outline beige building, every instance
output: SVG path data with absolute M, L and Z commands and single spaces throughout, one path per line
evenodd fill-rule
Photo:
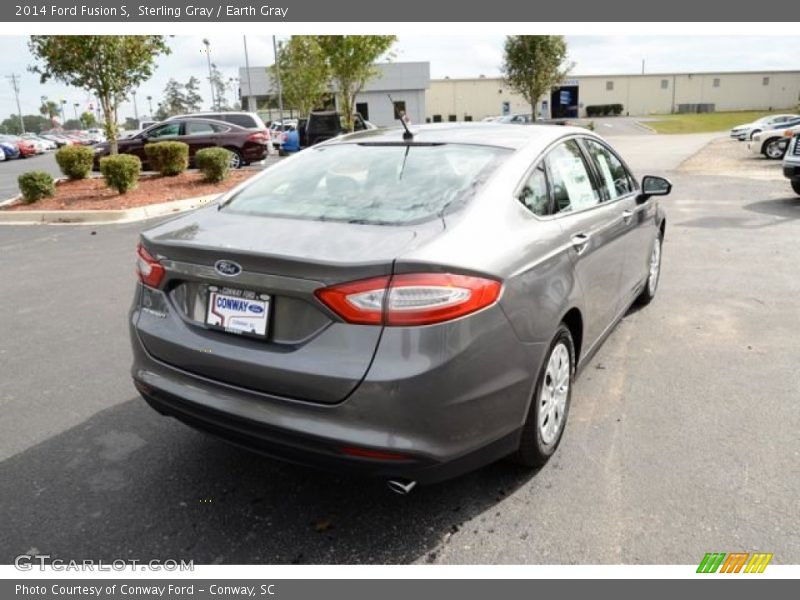
M 635 75 L 605 75 L 575 76 L 564 82 L 550 94 L 540 99 L 538 116 L 559 117 L 586 117 L 586 107 L 594 105 L 622 104 L 624 114 L 637 116 L 678 112 L 782 109 L 796 107 L 800 101 L 800 71 L 762 71 L 748 72 L 670 73 Z M 473 79 L 453 79 L 431 80 L 426 101 L 426 121 L 449 121 L 480 120 L 484 117 L 505 114 L 530 113 L 530 107 L 524 99 L 512 92 L 502 79 L 481 77 Z

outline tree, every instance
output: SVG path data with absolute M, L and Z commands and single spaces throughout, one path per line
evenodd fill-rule
M 211 66 L 211 71 L 210 80 L 214 93 L 214 99 L 217 105 L 211 108 L 218 110 L 229 110 L 229 106 L 227 104 L 226 94 L 227 88 L 223 77 L 216 64 L 212 63 Z
M 110 154 L 117 154 L 117 110 L 120 102 L 124 100 L 130 92 L 152 76 L 156 57 L 162 54 L 169 54 L 170 50 L 163 35 L 136 36 L 130 35 L 102 35 L 86 36 L 64 35 L 37 35 L 29 37 L 29 48 L 32 54 L 39 62 L 30 68 L 31 72 L 39 73 L 42 84 L 51 78 L 71 86 L 84 89 L 97 96 L 104 113 L 106 136 L 110 143 Z
M 45 100 L 39 109 L 40 113 L 45 116 L 51 118 L 60 116 L 60 103 L 50 100 Z
M 163 118 L 174 115 L 184 114 L 186 112 L 187 99 L 184 91 L 185 87 L 172 77 L 164 88 L 164 100 L 159 106 L 159 111 L 163 111 Z
M 298 111 L 301 116 L 305 116 L 320 105 L 329 92 L 330 70 L 315 36 L 300 36 L 291 36 L 290 41 L 279 44 L 277 65 L 281 73 L 281 89 L 285 103 Z M 268 68 L 269 75 L 273 81 L 273 87 L 277 90 L 277 74 L 275 65 Z
M 50 119 L 41 115 L 24 115 L 23 120 L 26 132 L 38 133 L 52 128 L 52 123 Z M 18 135 L 22 133 L 18 115 L 14 114 L 0 123 L 0 128 L 4 133 Z
M 526 99 L 531 107 L 532 119 L 536 120 L 537 112 L 536 107 L 540 98 L 563 80 L 573 65 L 565 63 L 567 47 L 563 36 L 549 35 L 526 36 L 507 36 L 504 45 L 504 61 L 502 67 L 505 80 L 512 89 Z
M 388 52 L 397 39 L 395 35 L 345 36 L 324 35 L 317 37 L 317 42 L 324 57 L 341 103 L 340 110 L 345 120 L 347 130 L 353 131 L 354 127 L 353 115 L 356 95 L 362 90 L 366 82 L 378 76 L 379 72 L 374 63 Z
M 79 120 L 73 119 L 69 119 L 63 123 L 62 128 L 69 131 L 72 130 L 82 130 L 82 124 Z
M 88 129 L 89 128 L 93 128 L 97 126 L 97 121 L 94 113 L 90 111 L 85 111 L 80 116 L 80 120 L 84 127 Z
M 199 80 L 192 75 L 184 87 L 184 97 L 186 112 L 192 113 L 200 111 L 202 106 L 202 97 L 199 93 L 200 80 Z
M 126 117 L 123 126 L 126 131 L 134 131 L 139 129 L 139 121 L 131 117 Z

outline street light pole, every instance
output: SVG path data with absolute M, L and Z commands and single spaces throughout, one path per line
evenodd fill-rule
M 247 81 L 248 86 L 247 107 L 248 111 L 253 111 L 257 110 L 257 103 L 253 92 L 251 79 L 249 59 L 247 44 L 246 35 L 243 36 L 244 45 L 245 63 L 246 67 Z M 251 107 L 250 102 L 252 96 L 254 100 L 253 102 L 254 106 Z
M 134 117 L 137 123 L 137 128 L 138 126 L 139 118 L 138 113 L 138 109 L 136 99 L 136 91 L 132 89 L 131 95 L 132 93 L 133 103 L 134 113 Z
M 65 107 L 67 103 L 67 100 L 63 99 L 61 101 L 61 110 L 62 124 L 62 128 L 63 128 L 66 121 L 65 114 Z
M 79 121 L 78 116 L 77 109 L 79 105 L 77 102 L 73 104 L 75 119 L 77 121 Z
M 282 127 L 283 125 L 283 107 L 282 90 L 280 69 L 279 64 L 277 52 L 277 46 L 276 37 L 274 34 L 272 37 L 273 44 L 274 58 L 275 69 L 276 73 L 276 78 L 278 89 L 279 111 L 279 117 Z
M 18 76 L 13 73 L 7 78 L 11 80 L 13 90 L 15 95 L 18 112 L 18 116 L 21 129 L 21 133 L 26 133 L 25 128 L 24 121 L 21 109 L 19 97 L 19 87 Z
M 206 48 L 207 62 L 209 77 L 209 84 L 211 88 L 211 101 L 212 109 L 216 108 L 213 80 L 212 79 L 212 72 L 210 56 L 210 42 L 207 38 L 203 38 L 203 43 Z
M 152 103 L 152 96 L 148 95 L 147 97 L 148 105 L 149 103 L 150 119 L 152 120 L 154 119 Z

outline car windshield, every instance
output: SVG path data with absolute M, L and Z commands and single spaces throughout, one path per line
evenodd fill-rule
M 433 145 L 385 145 L 348 143 L 307 149 L 285 164 L 276 166 L 234 196 L 225 206 L 224 210 L 265 216 L 389 225 L 423 221 L 441 214 L 456 201 L 466 201 L 470 191 L 484 180 L 510 150 L 488 146 L 443 144 Z

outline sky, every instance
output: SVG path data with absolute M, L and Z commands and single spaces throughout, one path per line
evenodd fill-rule
M 566 36 L 573 75 L 641 73 L 643 61 L 646 73 L 755 70 L 800 70 L 800 54 L 786 50 L 797 47 L 800 36 L 617 36 Z M 500 73 L 504 35 L 439 35 L 401 35 L 393 50 L 395 61 L 430 61 L 432 78 L 496 76 Z M 53 100 L 67 99 L 65 118 L 74 117 L 74 103 L 79 113 L 93 101 L 87 92 L 52 82 L 40 84 L 38 77 L 27 69 L 34 61 L 27 48 L 27 36 L 1 36 L 0 54 L 3 58 L 3 75 L 20 75 L 20 103 L 24 114 L 38 113 L 41 95 Z M 168 39 L 172 54 L 159 58 L 155 74 L 137 90 L 137 109 L 141 119 L 150 113 L 147 96 L 152 96 L 154 110 L 167 82 L 172 76 L 183 83 L 193 75 L 202 80 L 200 92 L 207 106 L 210 102 L 207 65 L 201 36 L 175 36 Z M 243 39 L 239 36 L 210 36 L 211 57 L 226 79 L 238 77 L 238 67 L 244 65 Z M 271 64 L 273 60 L 271 36 L 247 35 L 247 44 L 251 67 Z M 11 80 L 5 79 L 0 87 L 0 121 L 17 111 Z M 121 105 L 120 120 L 135 114 L 133 104 L 129 102 Z M 234 99 L 236 92 L 229 92 L 228 99 Z

